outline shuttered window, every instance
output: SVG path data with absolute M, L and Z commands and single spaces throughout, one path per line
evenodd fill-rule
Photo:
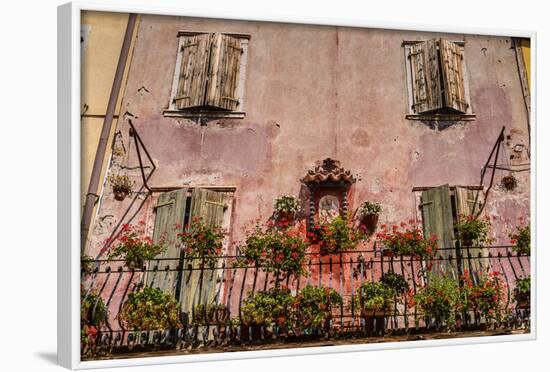
M 435 113 L 444 114 L 466 114 L 469 108 L 464 81 L 463 56 L 462 47 L 454 42 L 442 39 L 433 39 L 422 42 L 414 43 L 408 49 L 408 64 L 410 77 L 412 101 L 411 105 L 412 112 L 419 114 Z
M 190 315 L 195 307 L 200 304 L 210 304 L 217 301 L 223 292 L 222 284 L 219 279 L 221 271 L 214 268 L 207 267 L 203 271 L 199 270 L 200 261 L 194 260 L 185 260 L 177 236 L 183 230 L 183 226 L 195 217 L 200 217 L 208 224 L 226 227 L 229 223 L 228 219 L 231 215 L 232 193 L 196 188 L 191 191 L 187 189 L 181 189 L 161 194 L 154 207 L 155 213 L 155 221 L 153 238 L 156 243 L 163 239 L 167 244 L 167 250 L 150 262 L 146 279 L 146 285 L 172 294 L 180 301 L 181 311 Z M 165 270 L 166 266 L 170 266 L 170 270 Z M 180 270 L 175 269 L 179 265 Z M 153 270 L 154 266 L 158 270 Z
M 237 109 L 240 104 L 239 92 L 238 87 L 240 82 L 241 60 L 243 53 L 243 47 L 240 39 L 226 34 L 213 33 L 187 36 L 182 36 L 181 48 L 179 60 L 179 73 L 176 92 L 174 99 L 174 105 L 176 109 L 208 108 L 232 111 Z

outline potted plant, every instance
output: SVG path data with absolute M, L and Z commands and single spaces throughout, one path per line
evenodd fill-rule
M 403 275 L 391 272 L 383 273 L 379 282 L 383 283 L 387 287 L 394 291 L 396 295 L 401 296 L 409 290 L 409 285 Z
M 513 190 L 517 185 L 517 179 L 512 175 L 506 175 L 508 176 L 504 176 L 501 180 L 501 183 L 504 188 L 505 189 L 509 191 Z
M 145 234 L 144 227 L 143 228 L 144 223 L 140 223 L 142 226 L 137 226 L 129 224 L 124 224 L 120 234 L 115 241 L 115 246 L 108 255 L 109 259 L 118 258 L 123 258 L 126 266 L 131 269 L 142 270 L 145 266 L 145 262 L 153 259 L 158 255 L 166 250 L 166 246 L 162 240 L 158 243 L 154 243 L 151 237 Z
M 315 223 L 308 235 L 311 242 L 319 245 L 321 255 L 336 254 L 341 252 L 355 249 L 360 241 L 365 239 L 367 237 L 362 230 L 355 227 L 350 218 L 344 218 L 340 216 L 335 216 L 330 222 L 320 223 Z
M 530 309 L 530 292 L 531 280 L 530 275 L 526 277 L 518 278 L 515 283 L 514 294 L 514 299 L 516 303 L 516 308 L 521 309 Z
M 113 190 L 115 200 L 120 201 L 124 200 L 132 191 L 133 185 L 134 187 L 135 182 L 131 180 L 127 175 L 111 175 L 109 178 L 110 183 Z
M 92 273 L 94 269 L 94 261 L 92 257 L 88 255 L 84 254 L 81 258 L 81 273 L 84 275 L 88 275 Z
M 410 296 L 407 306 L 411 307 L 418 306 L 424 314 L 427 326 L 433 322 L 439 327 L 443 327 L 452 330 L 457 329 L 457 314 L 464 310 L 464 297 L 459 285 L 458 281 L 446 276 L 432 274 L 428 276 L 427 282 L 424 286 L 420 287 L 416 294 Z
M 297 227 L 291 227 L 287 229 L 278 229 L 268 225 L 267 229 L 258 225 L 247 235 L 244 246 L 239 247 L 239 256 L 236 263 L 243 264 L 256 264 L 268 272 L 272 272 L 278 280 L 285 278 L 292 275 L 297 277 L 306 273 L 304 268 L 305 254 L 308 244 L 304 235 Z
M 463 297 L 466 301 L 465 306 L 469 309 L 473 311 L 477 318 L 482 315 L 489 321 L 493 320 L 499 322 L 503 320 L 506 310 L 506 291 L 505 284 L 500 273 L 495 270 L 487 275 L 482 275 L 478 280 L 477 284 L 473 285 L 470 278 L 466 279 L 462 289 L 465 294 Z
M 523 254 L 530 255 L 530 243 L 531 239 L 530 234 L 530 225 L 528 224 L 524 226 L 519 225 L 515 227 L 515 232 L 509 234 L 511 241 L 510 241 L 514 246 L 512 247 L 513 251 L 519 254 Z
M 244 324 L 252 329 L 252 337 L 258 338 L 261 332 L 261 327 L 275 327 L 287 329 L 291 326 L 291 318 L 292 304 L 294 301 L 289 289 L 284 286 L 280 288 L 273 288 L 263 292 L 249 293 L 246 299 L 242 302 L 241 309 L 241 319 Z
M 365 226 L 366 230 L 370 233 L 374 232 L 376 226 L 378 222 L 380 211 L 381 213 L 381 204 L 377 202 L 373 202 L 366 200 L 361 205 L 358 209 L 358 213 L 361 224 Z
M 385 225 L 381 226 L 383 230 L 379 232 L 376 236 L 384 247 L 383 252 L 385 256 L 402 255 L 409 255 L 426 258 L 431 258 L 435 256 L 437 249 L 437 236 L 432 234 L 427 240 L 423 235 L 422 231 L 418 223 L 411 219 L 408 223 L 402 221 L 400 225 L 393 225 L 390 229 Z
M 307 285 L 299 292 L 294 301 L 293 308 L 295 309 L 293 326 L 298 333 L 308 329 L 324 327 L 326 329 L 328 329 L 329 322 L 332 317 L 332 311 L 334 307 L 343 305 L 342 297 L 333 289 L 321 286 Z
M 225 239 L 226 233 L 218 226 L 207 224 L 201 217 L 194 217 L 190 225 L 189 230 L 180 234 L 179 236 L 184 245 L 185 258 L 191 260 L 198 260 L 202 266 L 203 263 L 212 268 L 215 267 L 222 252 L 224 237 Z
M 468 247 L 479 246 L 477 247 L 483 246 L 491 242 L 492 239 L 489 238 L 489 231 L 491 227 L 491 223 L 489 217 L 479 218 L 473 215 L 465 215 L 461 214 L 454 226 L 458 234 L 462 246 Z
M 275 216 L 277 220 L 290 222 L 294 221 L 296 214 L 300 209 L 300 202 L 298 198 L 294 196 L 290 195 L 281 195 L 274 200 L 274 206 Z
M 81 325 L 81 346 L 83 350 L 93 351 L 97 341 L 97 337 L 100 329 L 108 320 L 108 310 L 102 298 L 97 294 L 92 292 L 87 294 L 82 293 L 80 305 L 81 309 L 80 313 Z
M 193 320 L 194 324 L 202 325 L 223 324 L 227 323 L 229 319 L 229 310 L 225 305 L 221 304 L 209 304 L 207 305 L 201 304 L 194 307 L 193 312 Z
M 364 319 L 367 332 L 373 332 L 378 333 L 383 332 L 384 326 L 385 318 L 389 313 L 396 300 L 397 292 L 386 284 L 380 281 L 376 282 L 366 281 L 356 290 L 356 294 L 354 297 L 354 305 L 360 312 L 360 316 Z
M 178 302 L 171 294 L 163 292 L 157 288 L 146 287 L 141 291 L 129 293 L 127 300 L 124 303 L 121 311 L 118 316 L 126 330 L 144 331 L 151 330 L 163 330 L 180 327 L 179 312 L 180 307 Z

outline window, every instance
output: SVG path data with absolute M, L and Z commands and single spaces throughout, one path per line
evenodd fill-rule
M 479 262 L 471 261 L 468 256 L 475 258 L 481 254 L 486 255 L 485 249 L 478 247 L 461 247 L 454 228 L 454 224 L 458 219 L 459 215 L 469 215 L 478 212 L 482 204 L 482 188 L 475 186 L 450 186 L 448 184 L 436 187 L 420 187 L 412 189 L 416 194 L 417 204 L 421 214 L 423 229 L 423 234 L 428 237 L 434 234 L 438 237 L 437 244 L 439 248 L 445 248 L 438 253 L 443 257 L 449 257 L 451 256 L 455 258 L 459 255 L 463 256 L 462 268 L 469 268 L 472 272 L 481 270 Z
M 244 81 L 249 36 L 238 34 L 210 33 L 198 33 L 180 32 L 178 35 L 180 39 L 169 109 L 165 111 L 165 115 L 170 116 L 197 117 L 225 117 L 240 118 L 244 117 L 243 105 Z
M 415 42 L 403 42 L 406 58 L 407 77 L 409 88 L 409 110 L 408 119 L 423 119 L 462 120 L 473 119 L 470 102 L 464 54 L 463 42 L 455 42 L 442 39 L 432 39 L 427 41 Z

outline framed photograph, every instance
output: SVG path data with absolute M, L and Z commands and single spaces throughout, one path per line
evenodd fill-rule
M 59 7 L 59 157 L 58 349 L 60 363 L 71 369 L 386 349 L 535 339 L 535 302 L 534 177 L 534 63 L 535 33 L 340 22 L 311 19 L 228 18 L 178 9 L 135 7 L 74 2 Z

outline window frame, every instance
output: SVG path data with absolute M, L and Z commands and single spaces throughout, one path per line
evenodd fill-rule
M 405 72 L 407 87 L 407 106 L 405 118 L 409 120 L 453 121 L 470 121 L 475 120 L 476 116 L 473 108 L 470 91 L 470 86 L 465 53 L 465 41 L 458 40 L 444 39 L 458 45 L 462 54 L 462 66 L 464 90 L 465 99 L 468 105 L 466 113 L 442 113 L 438 112 L 426 113 L 416 113 L 413 108 L 414 104 L 414 83 L 412 77 L 412 66 L 409 56 L 412 46 L 424 42 L 430 39 L 424 40 L 403 40 L 402 45 L 404 54 L 405 66 Z
M 163 115 L 167 117 L 221 119 L 221 118 L 238 119 L 243 119 L 246 115 L 244 102 L 245 88 L 245 80 L 248 61 L 248 53 L 249 41 L 252 35 L 243 33 L 219 32 L 195 31 L 188 31 L 182 30 L 177 32 L 178 46 L 176 60 L 171 87 L 168 108 L 163 111 Z M 186 37 L 207 34 L 213 34 L 215 33 L 229 36 L 239 40 L 243 51 L 241 57 L 238 78 L 237 89 L 237 96 L 239 100 L 238 110 L 226 110 L 211 108 L 191 108 L 177 109 L 175 99 L 177 94 L 179 82 L 183 51 L 182 47 Z

